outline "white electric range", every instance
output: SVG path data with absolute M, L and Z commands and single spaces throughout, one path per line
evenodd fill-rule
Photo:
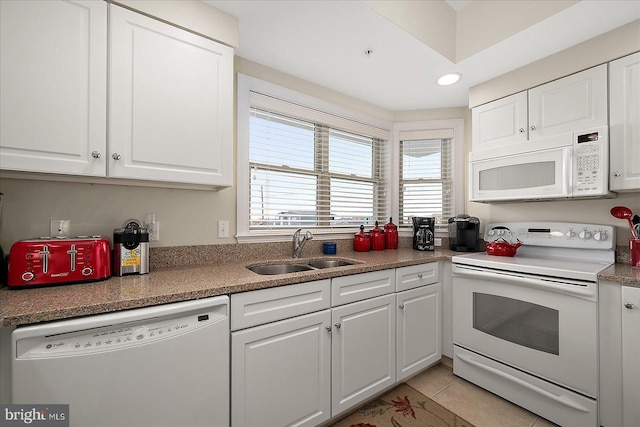
M 486 225 L 484 238 L 488 242 L 503 239 L 512 243 L 523 242 L 513 257 L 475 253 L 452 257 L 454 327 L 454 373 L 539 415 L 563 426 L 598 426 L 597 398 L 598 393 L 597 274 L 615 262 L 615 229 L 610 226 L 590 224 L 554 222 L 512 222 Z

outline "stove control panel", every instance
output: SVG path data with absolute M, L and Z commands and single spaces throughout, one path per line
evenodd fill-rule
M 505 222 L 489 224 L 485 227 L 484 241 L 491 242 L 501 239 L 514 243 L 520 241 L 525 245 L 569 248 L 592 249 L 615 249 L 615 228 L 611 226 L 594 224 L 558 222 Z

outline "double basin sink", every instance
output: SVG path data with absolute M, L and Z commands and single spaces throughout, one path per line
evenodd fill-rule
M 248 266 L 248 269 L 260 275 L 272 275 L 294 273 L 329 268 L 348 266 L 358 264 L 361 262 L 344 259 L 337 259 L 333 258 L 331 259 L 300 260 L 300 262 L 267 263 Z

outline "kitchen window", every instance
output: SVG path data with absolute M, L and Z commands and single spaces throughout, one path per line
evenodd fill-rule
M 391 123 L 376 121 L 362 115 L 308 96 L 246 76 L 238 76 L 238 241 L 268 241 L 289 239 L 296 228 L 310 229 L 325 236 L 351 234 L 362 224 L 371 229 L 376 220 L 385 221 L 390 216 L 389 179 Z
M 463 124 L 462 119 L 397 124 L 394 136 L 398 149 L 398 184 L 397 188 L 398 226 L 412 227 L 412 217 L 436 217 L 436 227 L 443 231 L 446 227 L 448 218 L 458 215 L 463 205 L 463 168 L 462 164 Z

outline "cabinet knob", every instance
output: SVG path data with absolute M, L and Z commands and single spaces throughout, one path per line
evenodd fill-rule
M 93 151 L 91 154 L 92 157 L 96 159 L 102 158 L 101 157 L 101 153 L 98 151 Z
M 517 131 L 520 133 L 524 133 L 525 131 L 525 129 L 523 128 L 521 128 Z
M 615 177 L 619 177 L 621 176 L 621 172 L 620 171 L 616 171 L 611 174 Z
M 417 277 L 420 279 L 424 278 L 423 277 L 423 274 L 421 273 L 419 273 Z
M 113 153 L 112 156 L 113 159 L 115 160 L 119 160 L 121 159 L 121 155 L 117 153 Z
M 332 328 L 330 324 L 329 326 L 327 326 L 324 328 L 328 331 L 326 332 L 331 332 Z
M 531 126 L 530 129 L 532 131 L 533 131 L 537 128 L 535 126 Z
M 636 308 L 635 304 L 631 303 L 627 303 L 629 302 L 625 303 L 624 302 L 624 306 L 628 309 L 632 309 Z
M 401 309 L 404 309 L 405 308 L 404 304 L 403 304 L 399 305 L 400 310 Z
M 335 329 L 339 329 L 341 328 L 341 324 L 340 323 L 337 323 L 333 325 L 337 328 Z

